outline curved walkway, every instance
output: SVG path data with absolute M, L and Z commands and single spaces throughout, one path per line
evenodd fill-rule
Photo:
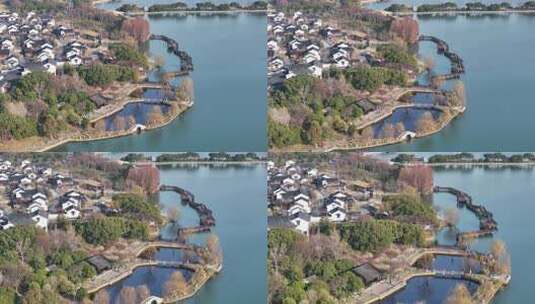
M 215 218 L 211 209 L 208 208 L 204 203 L 200 203 L 195 200 L 195 196 L 189 191 L 184 189 L 177 186 L 165 185 L 160 185 L 160 191 L 169 191 L 174 192 L 180 195 L 181 199 L 184 203 L 188 205 L 196 211 L 199 216 L 199 226 L 194 229 L 202 230 L 210 227 L 215 226 Z
M 466 239 L 490 236 L 492 235 L 494 231 L 498 229 L 498 223 L 493 219 L 493 214 L 489 211 L 483 206 L 474 203 L 472 197 L 467 193 L 452 187 L 445 187 L 436 186 L 432 189 L 436 193 L 442 192 L 451 194 L 455 196 L 457 201 L 458 206 L 465 207 L 476 215 L 480 222 L 480 229 L 475 231 L 462 232 L 457 235 L 457 242 L 462 244 L 463 240 Z

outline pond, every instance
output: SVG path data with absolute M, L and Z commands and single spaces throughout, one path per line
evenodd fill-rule
M 388 297 L 385 300 L 378 302 L 384 304 L 415 303 L 438 304 L 444 303 L 444 301 L 453 290 L 457 284 L 464 284 L 471 293 L 474 293 L 477 289 L 478 285 L 470 281 L 437 278 L 431 277 L 416 277 L 408 281 L 407 286 L 398 292 Z
M 418 125 L 419 120 L 423 117 L 425 113 L 430 113 L 435 121 L 441 116 L 441 112 L 437 110 L 433 110 L 414 108 L 401 108 L 394 110 L 393 114 L 379 122 L 373 124 L 372 128 L 374 132 L 374 138 L 380 138 L 384 136 L 385 126 L 390 125 L 395 126 L 400 123 L 403 125 L 405 131 L 409 131 L 416 132 Z
M 180 271 L 186 280 L 191 279 L 192 272 L 184 270 L 178 270 L 173 268 L 159 267 L 139 267 L 128 277 L 114 284 L 106 289 L 110 298 L 110 303 L 118 303 L 118 298 L 119 300 L 121 290 L 126 287 L 132 287 L 147 286 L 152 296 L 153 295 L 162 297 L 164 292 L 164 286 L 174 271 Z
M 127 104 L 123 109 L 111 115 L 104 118 L 105 128 L 106 131 L 113 131 L 128 130 L 137 124 L 146 125 L 150 120 L 159 118 L 168 113 L 170 106 L 165 104 L 155 104 L 151 102 L 136 102 Z

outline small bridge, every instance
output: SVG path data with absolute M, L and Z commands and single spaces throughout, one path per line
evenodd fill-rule
M 202 250 L 204 247 L 193 244 L 187 244 L 183 243 L 166 241 L 160 240 L 161 241 L 144 242 L 134 245 L 130 250 L 136 257 L 145 251 L 150 248 L 171 248 L 176 249 L 193 251 Z

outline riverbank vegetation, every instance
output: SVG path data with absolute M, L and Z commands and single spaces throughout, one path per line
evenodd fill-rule
M 415 11 L 419 13 L 444 12 L 471 12 L 484 11 L 489 12 L 512 11 L 518 11 L 535 10 L 535 1 L 528 1 L 515 6 L 510 3 L 505 2 L 495 3 L 470 2 L 460 6 L 456 3 L 452 2 L 447 2 L 435 4 L 422 4 L 417 6 Z M 393 4 L 385 9 L 386 11 L 408 13 L 414 11 L 413 7 L 403 4 Z
M 368 95 L 375 92 L 380 88 L 386 85 L 395 86 L 405 86 L 407 82 L 407 76 L 404 72 L 390 68 L 360 66 L 343 70 L 330 69 L 321 79 L 305 75 L 296 76 L 284 82 L 281 88 L 272 91 L 268 100 L 270 107 L 268 125 L 268 142 L 271 147 L 280 148 L 298 144 L 311 145 L 316 145 L 327 139 L 360 136 L 357 128 L 358 120 L 367 110 L 363 105 L 358 103 L 360 95 L 363 100 Z
M 95 269 L 85 261 L 88 256 L 87 251 L 82 248 L 72 229 L 56 230 L 48 232 L 29 226 L 18 226 L 0 234 L 0 243 L 2 244 L 0 252 L 0 269 L 3 278 L 0 290 L 4 296 L 5 303 L 41 303 L 45 302 L 58 303 L 66 298 L 81 301 L 86 297 L 85 289 L 79 287 L 80 282 L 97 274 Z M 9 302 L 7 298 L 14 301 Z
M 482 205 L 473 204 L 471 195 L 452 188 L 436 186 L 433 181 L 433 168 L 417 163 L 405 165 L 387 163 L 379 159 L 353 152 L 334 152 L 329 153 L 272 153 L 273 164 L 268 181 L 269 189 L 277 189 L 277 181 L 271 179 L 287 172 L 306 174 L 314 172 L 313 176 L 330 179 L 328 184 L 313 183 L 311 188 L 301 182 L 299 191 L 308 195 L 311 208 L 318 208 L 317 222 L 310 220 L 305 232 L 295 225 L 282 226 L 279 221 L 285 215 L 284 198 L 275 197 L 271 200 L 268 262 L 269 272 L 269 300 L 273 303 L 292 303 L 307 302 L 318 303 L 318 294 L 326 296 L 319 303 L 372 303 L 390 295 L 401 286 L 415 276 L 449 277 L 451 270 L 455 279 L 474 281 L 479 285 L 473 294 L 455 290 L 446 303 L 454 303 L 461 298 L 469 300 L 463 303 L 489 303 L 500 289 L 509 283 L 511 271 L 511 258 L 504 243 L 499 240 L 492 241 L 488 253 L 475 252 L 471 245 L 476 237 L 491 237 L 497 226 L 490 212 Z M 440 216 L 430 199 L 433 192 L 447 192 L 457 196 L 457 208 L 465 207 L 483 220 L 479 230 L 460 232 L 457 227 L 459 216 L 457 209 L 452 212 L 445 210 Z M 354 285 L 353 293 L 337 293 L 332 287 L 333 279 L 324 274 L 329 272 L 324 268 L 326 260 L 335 264 L 340 260 L 344 260 L 343 267 L 332 266 L 328 269 L 334 272 L 338 281 L 348 272 L 355 274 L 362 284 Z M 475 265 L 460 270 L 435 268 L 434 257 L 439 255 L 455 256 Z M 348 216 L 343 220 L 336 220 L 329 216 L 328 206 L 332 193 L 346 201 L 344 211 Z M 436 239 L 442 229 L 453 229 L 457 235 L 457 243 L 453 246 L 442 246 Z M 383 188 L 377 180 L 381 175 L 396 181 Z M 398 156 L 397 160 L 422 162 L 419 157 L 412 155 Z M 498 154 L 485 154 L 488 159 L 502 157 Z M 349 196 L 359 197 L 358 201 L 345 199 Z M 436 269 L 436 275 L 428 271 Z M 464 153 L 463 158 L 472 155 Z M 305 222 L 308 218 L 299 216 Z M 325 286 L 321 290 L 316 286 Z M 444 276 L 441 271 L 448 271 Z
M 162 154 L 156 157 L 155 162 L 164 162 L 197 161 L 220 162 L 235 162 L 258 161 L 266 158 L 260 156 L 255 153 L 250 152 L 246 153 L 237 153 L 233 154 L 222 152 L 216 152 L 208 153 L 207 156 L 201 156 L 200 154 L 192 152 L 182 153 Z
M 156 4 L 149 6 L 146 10 L 146 12 L 153 13 L 162 12 L 176 12 L 180 11 L 189 12 L 194 12 L 198 11 L 202 12 L 207 11 L 221 12 L 226 11 L 256 11 L 267 10 L 267 2 L 263 1 L 255 1 L 246 5 L 235 2 L 215 4 L 211 2 L 204 2 L 196 3 L 195 6 L 191 6 L 183 2 L 178 2 L 166 4 Z M 144 8 L 133 4 L 125 4 L 116 9 L 118 11 L 128 13 L 141 13 L 145 12 Z
M 313 236 L 308 240 L 297 232 L 289 229 L 275 229 L 268 232 L 269 276 L 269 298 L 267 302 L 277 304 L 300 303 L 307 300 L 313 303 L 336 303 L 336 298 L 343 298 L 361 290 L 364 286 L 363 280 L 349 270 L 354 266 L 350 260 L 343 257 L 344 244 L 333 237 L 322 235 Z
M 436 163 L 503 163 L 528 163 L 535 162 L 535 153 L 515 153 L 511 154 L 497 153 L 483 153 L 480 155 L 476 155 L 466 152 L 462 153 L 446 154 L 434 154 L 427 159 L 427 162 L 431 164 Z M 423 162 L 424 159 L 417 157 L 413 154 L 409 154 L 401 153 L 391 160 L 394 162 L 401 163 L 410 163 Z

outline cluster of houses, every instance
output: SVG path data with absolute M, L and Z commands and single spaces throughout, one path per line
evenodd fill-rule
M 332 67 L 343 69 L 360 63 L 369 62 L 374 60 L 369 49 L 369 40 L 367 34 L 358 31 L 346 32 L 336 28 L 332 25 L 324 24 L 321 19 L 311 16 L 307 16 L 300 12 L 296 12 L 291 16 L 287 16 L 282 12 L 273 12 L 268 14 L 268 40 L 267 44 L 268 54 L 268 74 L 270 86 L 280 85 L 285 79 L 304 74 L 322 78 L 323 71 Z
M 336 177 L 320 172 L 315 168 L 310 168 L 297 165 L 294 160 L 289 160 L 282 166 L 278 167 L 272 162 L 268 162 L 268 197 L 270 213 L 268 220 L 268 228 L 292 228 L 308 236 L 312 226 L 323 221 L 338 223 L 359 220 L 366 216 L 376 216 L 380 209 L 380 204 L 374 197 L 373 187 L 363 181 L 357 181 L 349 185 L 344 181 Z
M 47 230 L 50 222 L 55 222 L 60 219 L 73 220 L 81 218 L 86 210 L 82 209 L 88 198 L 89 193 L 97 196 L 103 192 L 101 186 L 89 183 L 83 184 L 69 176 L 54 171 L 49 167 L 33 164 L 27 159 L 16 165 L 7 160 L 0 162 L 0 190 L 3 190 L 3 195 L 0 199 L 0 229 L 5 230 L 20 225 L 34 225 L 40 228 Z M 102 209 L 97 204 L 95 208 Z
M 7 92 L 12 82 L 33 71 L 45 71 L 55 75 L 63 65 L 68 64 L 72 66 L 77 66 L 97 60 L 113 60 L 108 52 L 99 48 L 100 42 L 98 35 L 87 31 L 82 33 L 62 24 L 57 24 L 54 18 L 50 16 L 41 16 L 31 12 L 24 16 L 20 16 L 15 12 L 0 13 L 0 92 Z

